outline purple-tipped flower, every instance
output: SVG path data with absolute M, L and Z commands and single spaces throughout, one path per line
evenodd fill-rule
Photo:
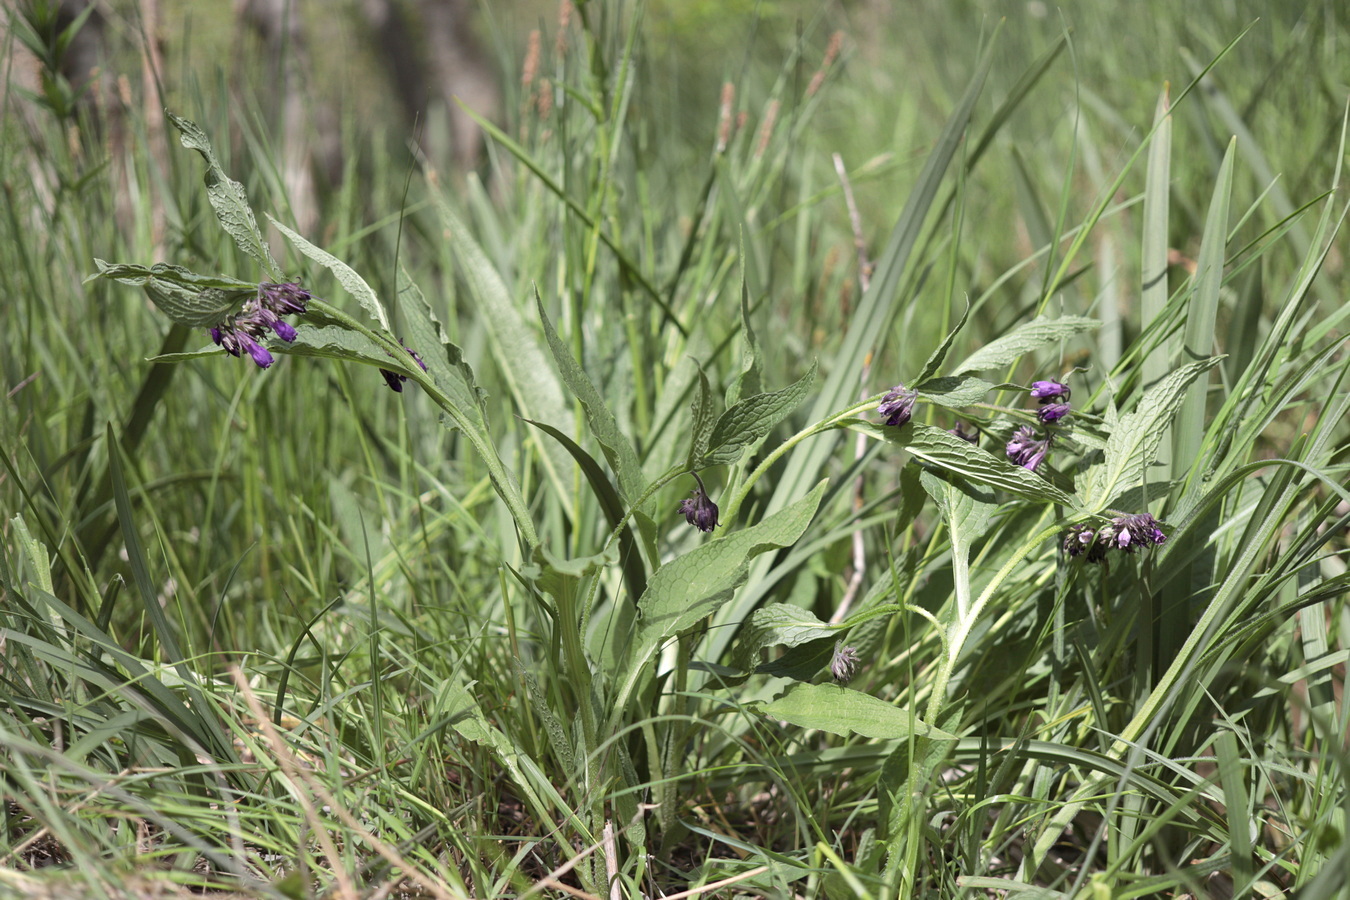
M 1047 424 L 1056 422 L 1068 415 L 1071 411 L 1071 405 L 1066 402 L 1053 402 L 1051 403 L 1046 403 L 1037 409 L 1036 414 L 1040 421 Z
M 258 291 L 258 301 L 261 306 L 278 315 L 302 314 L 306 312 L 307 302 L 313 296 L 297 283 L 260 283 Z
M 1048 380 L 1032 382 L 1031 396 L 1043 404 L 1062 398 L 1067 401 L 1070 397 L 1071 391 L 1068 385 L 1060 382 Z
M 688 523 L 696 527 L 701 531 L 707 533 L 712 532 L 718 523 L 718 507 L 709 497 L 701 480 L 696 473 L 691 473 L 698 484 L 697 488 L 692 492 L 693 496 L 682 500 L 677 510 L 684 515 Z
M 885 425 L 898 427 L 902 426 L 910 420 L 917 395 L 917 390 L 907 389 L 901 384 L 891 389 L 883 398 L 877 409 L 877 413 L 885 418 Z
M 237 358 L 245 351 L 260 368 L 268 368 L 273 362 L 272 354 L 259 342 L 271 331 L 288 343 L 297 340 L 297 333 L 294 327 L 280 318 L 281 315 L 302 313 L 306 310 L 305 302 L 311 298 L 310 293 L 294 283 L 280 284 L 261 283 L 256 297 L 246 302 L 241 311 L 209 329 L 213 341 Z
M 835 681 L 841 684 L 845 683 L 852 679 L 859 663 L 858 651 L 852 646 L 847 646 L 841 641 L 836 643 L 830 666 L 831 673 Z
M 233 334 L 238 346 L 247 351 L 255 364 L 264 369 L 268 368 L 273 362 L 273 358 L 269 351 L 260 344 L 247 332 L 237 330 Z M 239 356 L 237 349 L 233 355 Z
M 978 444 L 979 440 L 979 436 L 978 431 L 967 431 L 964 422 L 958 421 L 955 427 L 950 429 L 950 433 L 972 444 Z
M 1126 515 L 1114 518 L 1111 523 L 1112 534 L 1111 541 L 1116 548 L 1126 552 L 1132 552 L 1136 549 L 1159 545 L 1168 540 L 1156 519 L 1148 513 Z
M 1036 432 L 1029 426 L 1022 426 L 1013 435 L 1006 447 L 1006 455 L 1015 464 L 1033 471 L 1041 464 L 1049 450 L 1050 438 L 1039 439 Z

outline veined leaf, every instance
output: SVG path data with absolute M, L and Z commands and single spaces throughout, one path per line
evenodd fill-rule
M 876 739 L 903 739 L 913 734 L 939 740 L 957 740 L 956 736 L 926 724 L 908 710 L 859 691 L 826 683 L 822 684 L 798 684 L 791 687 L 782 697 L 755 707 L 765 715 L 805 728 L 817 729 L 844 736 L 855 734 Z
M 348 291 L 371 316 L 376 319 L 386 332 L 391 331 L 388 315 L 375 292 L 361 276 L 344 262 L 306 239 L 269 215 L 268 219 L 301 253 L 328 269 L 344 289 Z
M 1155 459 L 1168 425 L 1186 394 L 1187 387 L 1197 378 L 1220 361 L 1221 356 L 1185 365 L 1174 371 L 1151 389 L 1140 399 L 1134 411 L 1119 418 L 1106 444 L 1104 464 L 1093 467 L 1078 481 L 1078 492 L 1083 498 L 1083 506 L 1093 512 L 1099 512 L 1108 507 L 1117 495 L 1136 487 L 1144 481 L 1148 467 Z
M 1038 319 L 1019 327 L 1010 333 L 985 345 L 952 370 L 953 375 L 1005 367 L 1015 362 L 1027 353 L 1056 343 L 1068 337 L 1098 328 L 1101 324 L 1100 320 L 1084 317 L 1068 316 L 1055 319 Z
M 229 178 L 222 168 L 204 131 L 194 123 L 171 113 L 165 113 L 179 133 L 182 146 L 199 152 L 207 163 L 207 171 L 204 177 L 209 201 L 222 227 L 234 240 L 240 250 L 257 260 L 270 277 L 280 278 L 280 269 L 267 246 L 241 184 Z
M 811 387 L 817 370 L 817 363 L 813 362 L 811 369 L 798 381 L 780 391 L 763 393 L 744 399 L 723 412 L 715 424 L 709 442 L 710 449 L 695 468 L 717 465 L 731 465 L 737 462 L 746 449 L 761 439 L 799 404 Z

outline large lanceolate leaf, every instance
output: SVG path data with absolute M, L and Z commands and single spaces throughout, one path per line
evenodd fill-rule
M 269 215 L 269 220 L 301 253 L 328 269 L 337 280 L 382 327 L 387 332 L 391 330 L 388 315 L 376 293 L 360 275 L 343 261 L 313 244 Z
M 535 300 L 548 345 L 565 384 L 582 405 L 592 433 L 599 442 L 605 457 L 617 477 L 619 489 L 625 503 L 632 505 L 642 493 L 645 486 L 641 464 L 630 440 L 621 430 L 615 417 L 581 365 L 573 356 L 557 333 L 544 308 L 541 298 L 536 288 Z M 654 528 L 648 528 L 647 539 L 654 545 Z
M 1079 501 L 1042 477 L 1027 469 L 1017 466 L 942 429 L 915 423 L 904 429 L 898 429 L 861 420 L 850 421 L 850 427 L 877 439 L 899 444 L 915 456 L 937 467 L 960 475 L 975 483 L 998 488 L 1038 502 L 1051 502 L 1075 508 Z
M 133 264 L 111 264 L 96 258 L 94 262 L 99 272 L 89 278 L 106 278 L 122 284 L 143 287 L 161 312 L 176 323 L 191 327 L 208 327 L 218 323 L 227 316 L 239 311 L 246 300 L 257 295 L 257 284 L 223 276 L 209 276 L 198 274 L 180 266 L 162 263 L 149 266 Z
M 257 260 L 271 278 L 280 278 L 280 269 L 267 246 L 241 184 L 229 178 L 222 168 L 204 131 L 194 123 L 168 112 L 169 121 L 179 130 L 182 146 L 200 153 L 206 162 L 207 171 L 204 177 L 209 201 L 223 229 L 231 236 L 242 251 Z
M 398 272 L 398 318 L 405 330 L 403 336 L 409 348 L 418 352 L 436 383 L 466 414 L 486 428 L 486 395 L 478 385 L 472 368 L 464 357 L 462 349 L 449 340 L 418 286 L 413 282 L 401 265 Z
M 926 724 L 910 711 L 859 691 L 826 683 L 822 684 L 795 684 L 782 697 L 755 707 L 765 715 L 805 728 L 817 729 L 844 736 L 855 734 L 882 740 L 906 738 L 912 734 L 942 740 L 956 740 L 956 736 Z
M 713 427 L 709 442 L 709 450 L 699 461 L 696 468 L 718 465 L 733 465 L 740 459 L 745 450 L 763 438 L 798 405 L 808 392 L 814 379 L 818 364 L 813 362 L 811 369 L 800 379 L 782 390 L 757 394 L 740 401 L 724 411 Z
M 573 417 L 547 351 L 521 314 L 500 274 L 443 195 L 437 194 L 437 206 L 448 237 L 488 335 L 490 347 L 500 373 L 522 415 L 536 421 L 547 422 L 565 434 L 574 434 Z M 573 509 L 572 486 L 570 480 L 571 460 L 562 448 L 550 441 L 539 441 L 539 458 L 553 486 L 558 501 L 571 516 Z
M 1074 316 L 1067 316 L 1055 319 L 1038 319 L 1019 327 L 1010 333 L 985 345 L 954 368 L 951 374 L 956 375 L 1005 367 L 1015 362 L 1027 353 L 1052 345 L 1072 336 L 1101 327 L 1101 322 L 1096 319 Z
M 1118 496 L 1144 482 L 1150 466 L 1156 457 L 1168 425 L 1186 394 L 1186 389 L 1198 377 L 1219 362 L 1221 358 L 1216 357 L 1186 365 L 1173 372 L 1152 388 L 1141 398 L 1135 410 L 1117 422 L 1106 444 L 1104 464 L 1092 467 L 1079 481 L 1078 490 L 1084 506 L 1091 511 L 1100 512 L 1113 504 Z
M 640 643 L 656 643 L 676 634 L 714 611 L 744 579 L 748 560 L 765 551 L 789 546 L 798 539 L 812 519 L 828 482 L 822 481 L 806 496 L 756 525 L 708 542 L 661 567 L 652 578 L 638 605 L 642 620 L 639 635 Z

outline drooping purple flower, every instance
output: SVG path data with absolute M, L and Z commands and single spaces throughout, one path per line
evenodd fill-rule
M 1079 524 L 1071 527 L 1063 542 L 1063 548 L 1070 557 L 1076 557 L 1085 554 L 1088 562 L 1101 562 L 1105 560 L 1106 552 L 1111 548 L 1109 535 L 1110 529 L 1109 525 L 1098 531 L 1085 524 Z
M 403 383 L 407 381 L 407 376 L 385 369 L 378 370 L 384 378 L 387 385 L 396 392 L 402 392 L 403 388 Z M 427 372 L 427 367 L 419 355 L 413 350 L 404 345 L 404 348 L 422 370 Z
M 1161 530 L 1159 522 L 1148 513 L 1124 515 L 1114 518 L 1111 523 L 1112 532 L 1111 541 L 1116 548 L 1128 553 L 1138 549 L 1163 544 L 1167 539 L 1166 534 Z
M 1036 415 L 1041 422 L 1047 424 L 1056 422 L 1068 415 L 1071 411 L 1071 404 L 1064 402 L 1053 402 L 1051 403 L 1045 403 L 1036 410 Z
M 261 306 L 278 315 L 303 314 L 312 295 L 297 283 L 260 283 L 258 290 L 258 301 Z
M 1029 426 L 1021 426 L 1013 435 L 1006 447 L 1006 455 L 1015 464 L 1033 471 L 1041 464 L 1049 450 L 1050 438 L 1038 438 L 1036 432 Z
M 891 389 L 883 398 L 877 409 L 877 413 L 883 417 L 886 425 L 897 427 L 902 426 L 910 420 L 917 395 L 917 390 L 907 389 L 901 384 Z
M 247 351 L 256 365 L 264 369 L 268 368 L 273 362 L 273 358 L 268 350 L 255 340 L 253 336 L 244 331 L 236 330 L 234 336 L 238 346 Z M 239 356 L 237 350 L 234 355 Z
M 1071 391 L 1068 385 L 1060 382 L 1049 380 L 1032 382 L 1031 396 L 1043 404 L 1062 398 L 1067 401 L 1071 395 Z
M 693 496 L 682 500 L 677 510 L 684 515 L 688 523 L 696 527 L 701 531 L 707 533 L 712 532 L 718 523 L 718 507 L 709 497 L 701 480 L 696 473 L 691 473 L 697 482 L 697 488 L 692 492 Z
M 845 683 L 852 679 L 859 663 L 859 656 L 855 647 L 845 645 L 841 641 L 836 643 L 830 666 L 831 673 L 835 681 L 841 684 Z
M 964 422 L 958 421 L 955 427 L 950 429 L 950 433 L 972 444 L 978 444 L 979 440 L 979 435 L 978 431 L 967 431 Z

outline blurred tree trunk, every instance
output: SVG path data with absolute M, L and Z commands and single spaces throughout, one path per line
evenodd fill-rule
M 301 233 L 312 233 L 320 220 L 311 136 L 321 129 L 311 127 L 311 118 L 332 119 L 314 106 L 308 83 L 311 70 L 307 45 L 298 0 L 236 0 L 235 13 L 239 22 L 252 29 L 261 41 L 270 67 L 270 83 L 278 87 L 273 98 L 281 105 L 274 112 L 278 115 L 280 132 L 276 137 L 280 151 L 282 179 L 296 226 Z
M 472 30 L 472 0 L 410 0 L 402 5 L 395 0 L 363 0 L 362 8 L 409 119 L 424 122 L 423 147 L 433 159 L 449 159 L 460 172 L 477 167 L 484 142 L 481 130 L 455 99 L 485 118 L 495 116 L 502 98 L 495 72 Z M 420 40 L 415 40 L 408 19 L 416 22 Z

